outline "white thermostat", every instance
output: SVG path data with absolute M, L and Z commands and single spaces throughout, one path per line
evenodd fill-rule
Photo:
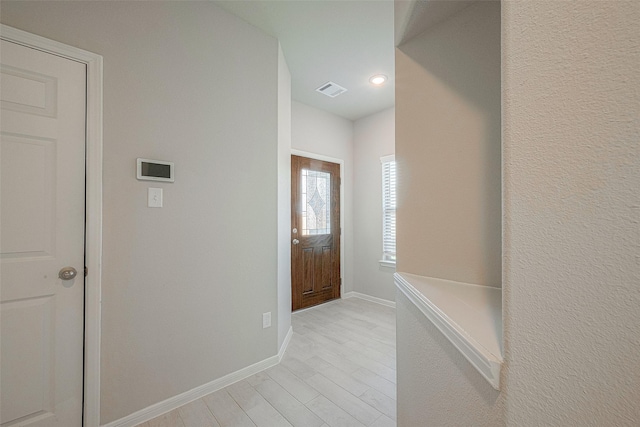
M 163 161 L 138 158 L 137 161 L 137 179 L 140 180 L 174 182 L 174 163 Z

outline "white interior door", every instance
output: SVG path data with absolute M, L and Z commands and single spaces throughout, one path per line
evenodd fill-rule
M 1 101 L 0 132 L 0 255 L 1 259 L 0 306 L 0 422 L 2 426 L 55 426 L 74 427 L 82 425 L 84 290 L 85 141 L 86 65 L 3 40 L 1 46 L 0 95 Z M 59 278 L 59 271 L 67 266 L 77 270 L 77 277 L 66 280 Z

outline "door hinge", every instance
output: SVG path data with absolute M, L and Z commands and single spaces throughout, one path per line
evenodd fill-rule
M 87 277 L 88 275 L 88 267 L 85 266 L 84 269 L 84 277 Z

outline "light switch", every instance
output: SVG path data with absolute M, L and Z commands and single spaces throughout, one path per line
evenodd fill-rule
M 153 188 L 149 187 L 148 190 L 148 207 L 156 207 L 160 208 L 163 207 L 163 189 L 161 188 Z

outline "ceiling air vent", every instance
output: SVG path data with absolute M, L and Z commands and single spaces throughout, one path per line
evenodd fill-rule
M 316 91 L 333 98 L 347 91 L 347 89 L 336 84 L 332 82 L 328 82 L 316 89 Z

